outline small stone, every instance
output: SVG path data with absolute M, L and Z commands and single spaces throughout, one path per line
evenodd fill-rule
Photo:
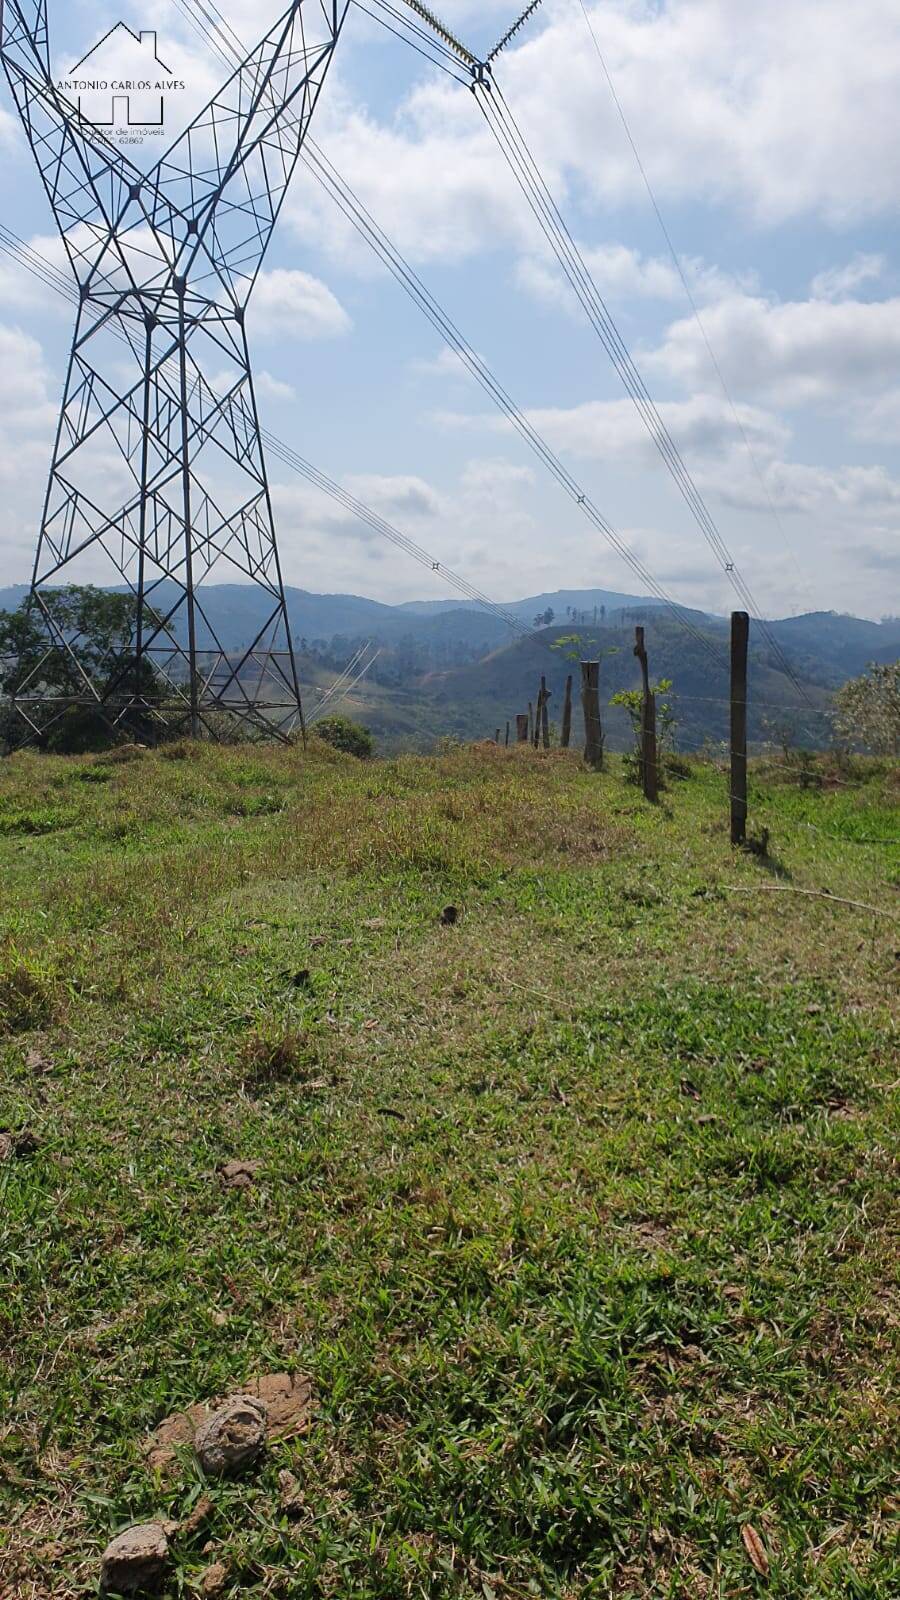
M 237 1395 L 228 1400 L 197 1428 L 194 1440 L 194 1449 L 201 1466 L 207 1474 L 216 1476 L 238 1471 L 249 1464 L 259 1455 L 265 1444 L 268 1409 L 265 1402 L 247 1395 Z
M 158 1521 L 130 1527 L 113 1539 L 104 1552 L 101 1563 L 101 1589 L 126 1595 L 151 1591 L 158 1587 L 164 1575 L 168 1557 L 168 1542 L 164 1528 Z
M 220 1562 L 215 1562 L 204 1570 L 200 1577 L 199 1586 L 200 1594 L 210 1600 L 222 1594 L 227 1578 L 227 1570 L 224 1564 Z

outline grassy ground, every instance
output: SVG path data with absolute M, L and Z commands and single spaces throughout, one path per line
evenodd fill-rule
M 224 1562 L 228 1595 L 398 1597 L 880 1597 L 900 1594 L 895 1467 L 897 1306 L 891 1227 L 896 1174 L 898 1057 L 890 1010 L 898 972 L 896 778 L 875 768 L 805 791 L 777 768 L 756 778 L 753 820 L 771 830 L 765 857 L 730 850 L 722 774 L 698 765 L 651 810 L 615 770 L 596 778 L 565 755 L 483 749 L 364 766 L 334 754 L 183 748 L 124 761 L 14 757 L 0 768 L 0 1129 L 6 1129 L 0 1248 L 0 1595 L 25 1600 L 94 1594 L 102 1548 L 115 1529 L 152 1516 L 182 1518 L 207 1488 L 214 1506 L 203 1527 L 174 1539 L 171 1595 L 193 1592 L 206 1565 Z M 168 1476 L 149 1468 L 143 1446 L 154 1425 L 179 1407 L 281 1369 L 310 1375 L 317 1399 L 314 1424 L 242 1480 L 205 1487 L 188 1459 Z M 231 1157 L 261 1162 L 249 1188 L 224 1188 L 215 1169 Z M 278 1473 L 289 1467 L 304 1491 L 299 1517 L 280 1508 Z M 770 1569 L 758 1574 L 741 1536 L 752 1524 Z M 880 908 L 883 915 L 797 892 L 809 888 Z

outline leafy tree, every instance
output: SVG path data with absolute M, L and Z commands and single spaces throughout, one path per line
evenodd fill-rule
M 71 643 L 77 658 L 102 696 L 107 690 L 123 696 L 139 693 L 149 702 L 157 698 L 158 680 L 152 664 L 144 657 L 139 670 L 134 651 L 136 627 L 136 606 L 133 594 L 104 591 L 91 586 L 73 586 L 43 592 L 43 602 L 59 634 Z M 0 611 L 0 696 L 8 702 L 18 694 L 81 697 L 85 685 L 71 654 L 51 641 L 43 616 L 38 608 L 25 601 L 13 612 Z M 108 724 L 96 710 L 74 707 L 55 723 L 47 742 L 53 748 L 64 751 L 95 747 L 109 740 Z M 9 738 L 9 705 L 4 720 Z
M 871 664 L 863 674 L 847 682 L 835 696 L 833 719 L 838 736 L 850 745 L 862 746 L 873 754 L 891 757 L 900 757 L 900 660 L 892 663 Z
M 660 766 L 664 756 L 671 750 L 677 719 L 675 702 L 671 693 L 673 685 L 671 679 L 661 679 L 650 685 L 651 691 L 656 697 L 656 717 L 657 751 Z M 611 697 L 609 704 L 625 709 L 630 718 L 635 740 L 635 752 L 626 757 L 629 774 L 636 782 L 639 778 L 642 755 L 643 689 L 622 690 Z
M 342 716 L 334 716 L 323 719 L 315 724 L 314 731 L 320 738 L 337 749 L 363 759 L 369 759 L 374 753 L 374 739 L 368 728 Z
M 574 661 L 587 660 L 601 661 L 621 652 L 618 646 L 601 647 L 599 639 L 574 633 L 561 636 L 550 644 L 550 648 L 563 654 L 566 659 Z

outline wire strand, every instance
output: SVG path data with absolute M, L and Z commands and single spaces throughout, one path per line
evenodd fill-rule
M 673 599 L 613 529 L 529 421 L 524 413 L 516 406 L 421 281 L 401 252 L 393 245 L 351 188 L 308 135 L 300 158 L 330 196 L 423 311 L 446 342 L 450 344 L 495 403 L 595 527 L 648 588 L 664 602 L 701 647 L 717 660 L 722 653 L 691 623 L 685 608 Z M 236 45 L 229 43 L 218 26 L 215 33 L 228 47 L 229 54 L 236 53 Z M 203 0 L 179 0 L 180 5 L 196 6 Z M 224 54 L 222 44 L 211 41 L 220 54 Z M 232 27 L 227 27 L 234 40 L 238 39 Z
M 578 0 L 587 27 L 602 68 L 615 107 L 659 226 L 715 372 L 733 416 L 783 542 L 791 557 L 808 601 L 814 601 L 808 578 L 800 564 L 734 401 L 701 315 L 683 265 L 663 216 L 605 57 L 600 46 L 585 0 Z

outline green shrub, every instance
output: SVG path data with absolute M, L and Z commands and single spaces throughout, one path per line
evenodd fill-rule
M 315 733 L 327 743 L 337 749 L 362 759 L 369 759 L 374 753 L 374 739 L 369 729 L 345 717 L 334 716 L 322 720 L 315 724 Z

